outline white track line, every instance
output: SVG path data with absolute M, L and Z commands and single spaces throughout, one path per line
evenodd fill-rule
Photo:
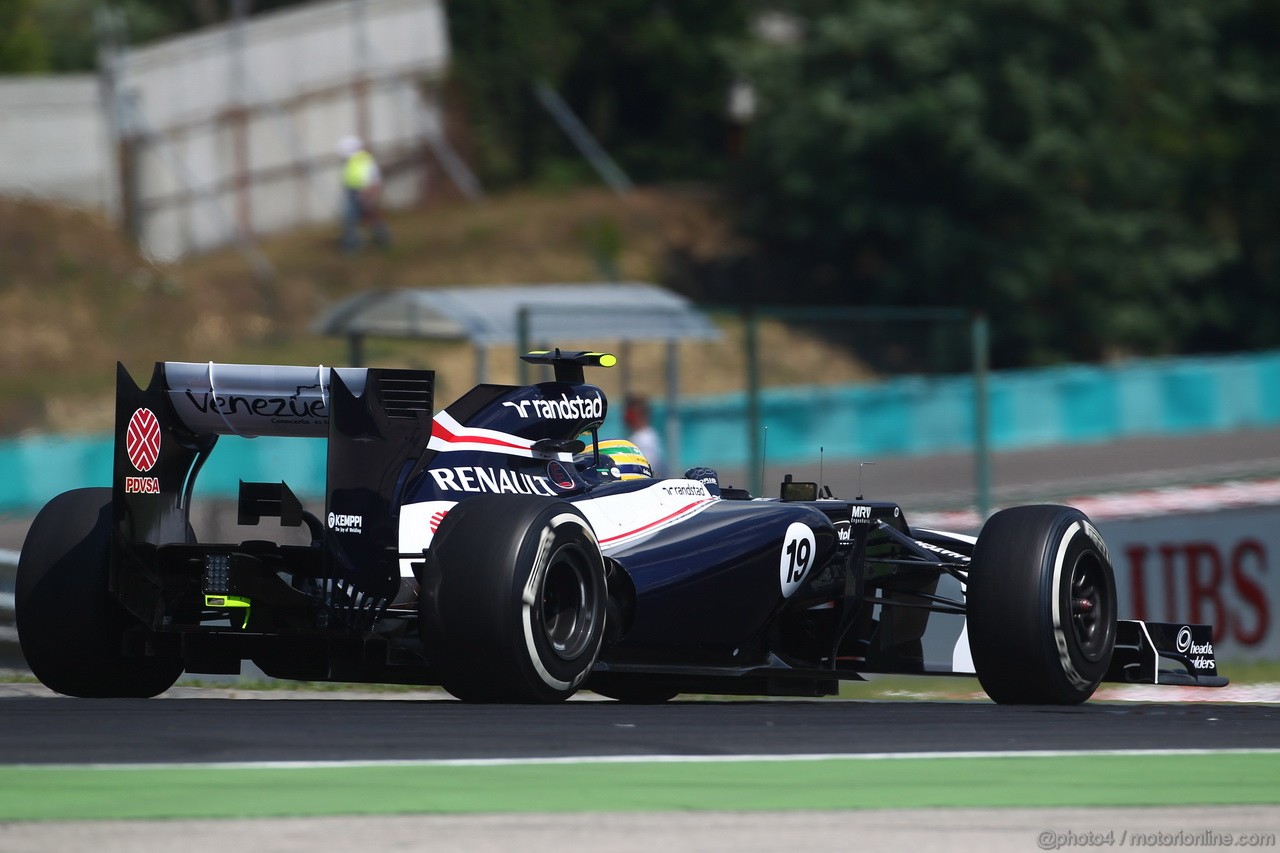
M 128 764 L 18 764 L 0 765 L 0 772 L 11 769 L 62 770 L 251 770 L 420 767 L 486 767 L 631 764 L 657 764 L 854 761 L 1020 758 L 1187 756 L 1280 755 L 1280 748 L 1233 748 L 1229 749 L 1163 749 L 1069 750 L 848 753 L 729 755 L 607 755 L 567 757 L 375 760 L 284 761 Z

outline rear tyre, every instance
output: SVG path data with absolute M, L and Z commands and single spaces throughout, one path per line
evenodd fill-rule
M 481 496 L 456 505 L 441 522 L 428 554 L 420 603 L 420 622 L 428 657 L 439 672 L 442 685 L 461 700 L 471 702 L 560 702 L 576 692 L 588 676 L 599 654 L 604 634 L 606 585 L 603 560 L 592 528 L 577 510 L 565 502 L 545 498 Z
M 1114 576 L 1105 544 L 1086 516 L 1075 508 L 1048 505 L 1014 507 L 994 514 L 982 528 L 975 547 L 966 589 L 969 642 L 976 673 L 987 695 L 1000 704 L 1078 704 L 1091 696 L 1108 669 L 1115 644 L 1117 608 Z
M 21 648 L 29 668 L 44 685 L 61 694 L 86 698 L 148 698 L 167 691 L 183 672 L 182 660 L 123 655 L 125 630 L 141 624 L 108 593 L 112 515 L 110 488 L 93 488 L 69 491 L 52 499 L 38 514 L 30 527 L 21 552 L 15 590 L 16 619 Z

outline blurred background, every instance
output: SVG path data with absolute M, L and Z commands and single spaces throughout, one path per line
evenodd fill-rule
M 405 366 L 437 370 L 439 408 L 479 381 L 516 382 L 521 345 L 596 346 L 620 353 L 620 367 L 594 377 L 615 401 L 609 429 L 623 435 L 622 396 L 649 398 L 671 474 L 709 464 L 727 481 L 773 496 L 784 472 L 829 484 L 838 496 L 900 501 L 912 522 L 975 532 L 990 510 L 1018 502 L 1067 501 L 1087 510 L 1111 542 L 1124 616 L 1216 624 L 1220 659 L 1280 659 L 1280 369 L 1280 5 L 1262 0 L 609 0 L 3 0 L 0 18 L 0 542 L 12 564 L 32 514 L 56 492 L 110 481 L 115 361 L 144 381 L 156 360 Z M 304 499 L 323 500 L 324 442 L 224 439 L 202 475 L 196 530 L 205 539 L 229 535 L 228 503 L 238 479 L 285 479 Z M 342 246 L 344 138 L 356 136 L 378 162 L 389 244 Z M 481 334 L 440 307 L 461 288 L 506 321 L 505 333 Z M 421 316 L 355 318 L 376 293 L 423 290 Z M 539 307 L 512 287 L 590 284 L 593 304 Z M 0 568 L 0 641 L 11 640 L 11 568 Z M 652 283 L 674 299 L 672 310 L 616 287 Z

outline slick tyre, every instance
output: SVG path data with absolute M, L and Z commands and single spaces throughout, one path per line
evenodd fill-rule
M 440 524 L 427 556 L 420 599 L 420 621 L 428 658 L 438 670 L 443 687 L 464 701 L 550 703 L 563 701 L 579 689 L 595 665 L 604 637 L 606 586 L 603 560 L 592 528 L 576 509 L 562 501 L 534 497 L 480 496 L 456 505 Z
M 52 499 L 33 520 L 21 551 L 15 589 L 16 621 L 22 652 L 30 669 L 43 684 L 61 694 L 86 698 L 148 698 L 167 691 L 183 672 L 182 660 L 124 655 L 124 632 L 141 624 L 110 596 L 109 589 L 111 517 L 111 489 L 95 488 L 66 492 Z
M 967 621 L 969 642 L 976 673 L 986 693 L 1000 704 L 1076 704 L 1088 700 L 1107 671 L 1115 644 L 1117 609 L 1113 571 L 1104 542 L 1083 512 L 1064 506 L 1038 505 L 1010 508 L 994 514 L 983 527 L 976 542 L 967 584 Z

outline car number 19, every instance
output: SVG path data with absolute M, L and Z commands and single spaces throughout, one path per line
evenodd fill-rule
M 780 560 L 780 578 L 781 592 L 784 598 L 790 597 L 799 587 L 807 575 L 814 562 L 816 549 L 814 535 L 810 527 L 804 523 L 792 522 L 786 532 Z

